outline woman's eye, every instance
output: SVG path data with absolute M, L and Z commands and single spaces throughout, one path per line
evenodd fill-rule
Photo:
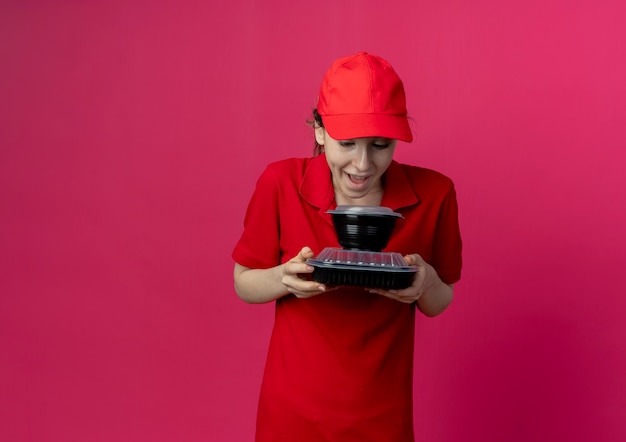
M 373 147 L 378 150 L 382 150 L 388 148 L 390 145 L 390 143 L 375 143 L 374 142 Z
M 347 140 L 343 140 L 339 142 L 340 145 L 345 147 L 349 147 L 354 145 L 355 143 L 352 141 Z

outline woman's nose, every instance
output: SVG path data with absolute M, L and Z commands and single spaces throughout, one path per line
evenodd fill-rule
M 359 146 L 356 150 L 356 156 L 354 160 L 354 165 L 360 170 L 367 170 L 369 167 L 369 154 L 367 146 Z

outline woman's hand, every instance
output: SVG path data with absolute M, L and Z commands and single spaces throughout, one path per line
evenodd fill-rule
M 397 290 L 369 289 L 370 293 L 375 293 L 401 302 L 408 303 L 416 302 L 419 309 L 425 314 L 429 316 L 435 316 L 443 311 L 451 302 L 453 293 L 452 286 L 442 282 L 434 268 L 429 264 L 423 260 L 421 256 L 417 254 L 411 254 L 404 257 L 407 265 L 417 266 L 417 271 L 415 277 L 411 286 L 405 289 Z
M 298 254 L 287 262 L 268 269 L 258 269 L 248 268 L 236 263 L 234 267 L 234 276 L 235 290 L 241 299 L 249 303 L 264 303 L 274 301 L 291 293 L 300 298 L 308 298 L 332 289 L 322 284 L 312 281 L 311 274 L 315 268 L 306 264 L 306 259 L 313 257 L 313 251 L 308 247 L 303 247 Z
M 308 247 L 303 247 L 297 255 L 282 265 L 282 276 L 281 281 L 287 291 L 299 298 L 308 298 L 322 293 L 328 290 L 326 286 L 307 278 L 315 269 L 311 266 L 306 264 L 306 259 L 314 257 L 314 252 Z

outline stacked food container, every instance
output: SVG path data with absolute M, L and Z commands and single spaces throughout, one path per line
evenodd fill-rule
M 333 223 L 341 248 L 326 247 L 317 257 L 308 259 L 307 263 L 314 267 L 312 277 L 314 281 L 332 286 L 356 286 L 369 288 L 402 289 L 410 286 L 417 270 L 415 266 L 407 265 L 402 255 L 395 252 L 381 252 L 387 245 L 397 220 L 403 216 L 383 206 L 360 206 L 344 205 L 328 211 L 332 216 Z

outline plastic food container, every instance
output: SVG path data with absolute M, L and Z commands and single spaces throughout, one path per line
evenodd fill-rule
M 394 212 L 389 208 L 380 206 L 370 206 L 340 205 L 334 210 L 329 210 L 327 213 L 331 214 L 334 227 L 340 245 L 345 249 L 376 251 L 380 251 L 386 247 L 398 218 L 402 218 L 401 214 Z
M 311 278 L 317 282 L 330 285 L 355 286 L 371 288 L 394 289 L 402 289 L 410 286 L 417 270 L 416 266 L 408 266 L 400 253 L 390 252 L 377 252 L 353 250 L 347 250 L 339 248 L 325 248 L 317 257 L 307 259 L 307 263 L 315 268 Z

